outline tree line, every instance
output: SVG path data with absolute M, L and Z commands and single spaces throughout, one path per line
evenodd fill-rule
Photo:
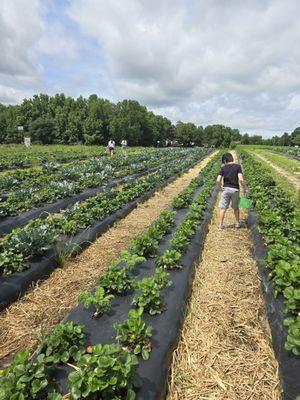
M 262 138 L 262 136 L 256 135 L 251 136 L 247 133 L 241 136 L 241 143 L 244 144 L 268 145 L 277 146 L 296 146 L 294 145 L 300 146 L 300 127 L 298 127 L 290 134 L 286 132 L 281 135 L 282 136 L 276 135 L 271 138 L 265 139 Z
M 20 105 L 0 105 L 0 143 L 22 143 L 24 136 L 30 136 L 33 143 L 46 144 L 88 144 L 105 145 L 111 137 L 118 144 L 125 138 L 130 146 L 164 146 L 168 140 L 175 141 L 186 146 L 190 145 L 224 147 L 228 147 L 235 142 L 241 142 L 247 144 L 264 144 L 265 140 L 260 136 L 241 135 L 238 129 L 234 129 L 220 124 L 210 125 L 205 127 L 179 121 L 174 126 L 168 118 L 160 115 L 156 115 L 138 102 L 134 100 L 124 100 L 115 104 L 94 94 L 87 99 L 80 96 L 76 99 L 60 94 L 52 96 L 45 94 L 34 95 L 31 99 L 24 99 Z M 288 143 L 293 144 L 294 136 Z M 23 131 L 17 128 L 23 126 Z

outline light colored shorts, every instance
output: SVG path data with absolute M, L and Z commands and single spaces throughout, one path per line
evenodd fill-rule
M 238 209 L 239 208 L 238 204 L 239 200 L 239 190 L 237 189 L 232 188 L 228 187 L 223 187 L 219 204 L 219 208 L 222 209 L 227 209 L 229 206 L 231 200 L 231 205 L 234 210 Z

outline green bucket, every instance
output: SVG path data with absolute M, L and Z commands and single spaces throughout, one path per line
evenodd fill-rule
M 242 208 L 248 209 L 252 208 L 253 203 L 252 200 L 245 197 L 240 197 L 239 200 L 239 207 Z

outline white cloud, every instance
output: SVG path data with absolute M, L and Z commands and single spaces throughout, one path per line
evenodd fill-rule
M 21 91 L 5 85 L 0 84 L 0 96 L 2 103 L 15 103 L 16 101 L 20 102 L 22 101 L 24 97 L 24 93 Z
M 135 98 L 157 112 L 170 117 L 174 122 L 180 119 L 204 125 L 211 123 L 222 123 L 247 131 L 262 133 L 277 133 L 294 129 L 299 124 L 300 106 L 299 102 L 300 90 L 300 27 L 297 19 L 300 14 L 300 2 L 296 0 L 283 1 L 279 0 L 231 0 L 225 1 L 187 0 L 74 0 L 63 3 L 57 0 L 0 0 L 0 102 L 18 102 L 21 98 L 42 91 L 51 93 L 55 90 L 65 91 L 71 95 L 108 92 L 114 102 L 123 98 Z
M 61 68 L 63 64 L 74 60 L 78 55 L 76 43 L 64 27 L 59 21 L 47 21 L 47 13 L 52 3 L 40 0 L 1 0 L 0 5 L 0 45 L 1 49 L 0 68 L 0 102 L 5 103 L 14 103 L 19 102 L 25 97 L 30 96 L 37 92 L 50 90 L 47 82 L 44 71 L 47 66 L 43 64 L 43 56 L 50 56 L 57 64 Z
M 43 29 L 43 24 L 39 15 L 39 2 L 35 0 L 28 2 L 25 0 L 2 0 L 0 4 L 0 44 L 1 48 L 0 69 L 0 73 L 7 75 L 24 76 L 28 77 L 36 74 L 34 55 L 31 51 L 31 45 L 41 33 Z
M 42 35 L 37 44 L 38 50 L 42 54 L 55 57 L 60 57 L 61 61 L 65 62 L 72 61 L 78 56 L 78 47 L 76 43 L 70 34 L 66 30 L 61 22 L 55 21 L 52 23 L 47 25 L 44 30 Z
M 295 94 L 297 95 L 293 95 L 287 108 L 288 110 L 297 111 L 300 113 L 300 94 Z
M 167 0 L 163 1 L 131 0 L 125 2 L 97 0 L 74 0 L 70 5 L 69 16 L 78 23 L 83 33 L 97 39 L 103 51 L 108 69 L 120 97 L 133 97 L 155 109 L 165 111 L 173 119 L 192 120 L 204 124 L 217 122 L 234 125 L 238 123 L 240 129 L 258 129 L 273 130 L 274 125 L 278 123 L 278 131 L 292 128 L 299 118 L 288 105 L 291 91 L 300 92 L 300 55 L 298 43 L 300 42 L 300 28 L 298 22 L 300 3 L 296 0 L 286 2 L 278 1 L 252 1 L 240 2 L 236 1 L 220 2 Z

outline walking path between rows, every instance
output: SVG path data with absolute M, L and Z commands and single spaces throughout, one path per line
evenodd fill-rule
M 218 231 L 218 204 L 216 204 L 213 217 L 205 243 L 201 261 L 196 269 L 192 295 L 178 348 L 175 352 L 169 384 L 169 400 L 269 400 L 280 400 L 280 392 L 276 361 L 274 356 L 256 264 L 252 252 L 252 243 L 250 232 L 246 227 L 239 229 L 234 228 L 234 218 L 232 210 L 228 211 L 225 218 L 225 231 Z M 241 218 L 246 219 L 247 215 L 244 211 Z
M 116 224 L 108 231 L 99 238 L 77 257 L 69 262 L 62 268 L 58 269 L 44 282 L 36 286 L 17 302 L 13 304 L 4 312 L 0 316 L 0 367 L 6 365 L 17 351 L 25 346 L 31 349 L 35 348 L 39 338 L 49 333 L 55 324 L 61 321 L 65 316 L 77 303 L 77 298 L 79 293 L 93 288 L 104 273 L 109 262 L 119 256 L 120 252 L 128 247 L 133 237 L 145 231 L 157 218 L 161 212 L 170 206 L 173 200 L 208 163 L 216 153 L 215 152 L 163 189 L 155 193 L 153 197 L 141 204 L 127 216 Z
M 265 157 L 255 152 L 256 153 L 252 153 L 257 157 L 269 165 L 277 172 L 284 177 L 291 183 L 294 185 L 297 190 L 300 190 L 300 179 L 292 175 L 288 174 L 285 170 L 278 166 L 274 164 Z

